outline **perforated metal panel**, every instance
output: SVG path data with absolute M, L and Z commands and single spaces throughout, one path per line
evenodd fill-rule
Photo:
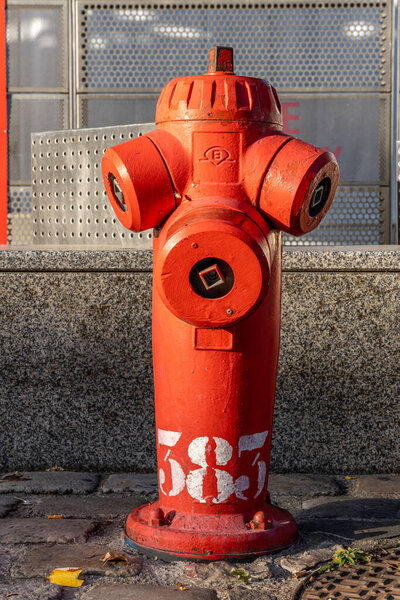
M 390 243 L 390 215 L 389 188 L 374 186 L 340 186 L 337 191 L 334 202 L 329 212 L 316 230 L 299 238 L 292 236 L 284 235 L 284 245 L 373 245 Z
M 33 236 L 35 243 L 44 244 L 77 245 L 98 245 L 103 244 L 120 247 L 148 248 L 152 246 L 152 232 L 148 231 L 136 234 L 125 229 L 117 220 L 107 198 L 101 175 L 101 159 L 106 148 L 139 136 L 154 128 L 153 123 L 127 126 L 80 130 L 71 130 L 36 134 L 32 134 Z
M 8 233 L 8 243 L 12 245 L 31 245 L 33 240 L 32 231 L 32 194 L 30 186 L 12 186 L 9 188 L 8 203 L 8 213 L 7 217 Z
M 53 0 L 49 2 L 42 2 L 10 0 L 7 7 L 8 80 L 9 91 L 16 91 L 35 90 L 68 91 L 68 66 L 67 39 L 68 5 L 66 0 Z
M 206 71 L 208 48 L 215 44 L 235 46 L 236 54 L 236 72 L 269 79 L 280 91 L 298 89 L 306 91 L 361 90 L 369 91 L 390 89 L 390 0 L 366 0 L 362 2 L 324 1 L 305 3 L 301 0 L 277 0 L 273 2 L 254 4 L 244 1 L 239 4 L 202 2 L 169 3 L 164 0 L 154 3 L 108 2 L 101 3 L 78 2 L 79 44 L 79 90 L 158 90 L 173 77 Z

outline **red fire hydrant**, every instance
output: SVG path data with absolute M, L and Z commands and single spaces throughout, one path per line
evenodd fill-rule
M 275 89 L 265 81 L 233 74 L 233 49 L 217 47 L 211 50 L 209 72 L 205 75 L 176 78 L 165 86 L 157 103 L 156 131 L 106 150 L 101 167 L 108 196 L 121 223 L 135 232 L 154 227 L 153 324 L 153 348 L 159 489 L 159 500 L 132 510 L 126 525 L 127 543 L 150 554 L 167 557 L 211 560 L 250 557 L 285 548 L 297 538 L 297 526 L 290 513 L 271 504 L 267 488 L 279 347 L 281 278 L 281 230 L 297 236 L 315 229 L 331 205 L 340 175 L 334 155 L 282 133 L 281 106 Z

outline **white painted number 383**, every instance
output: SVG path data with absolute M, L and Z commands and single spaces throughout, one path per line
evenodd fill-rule
M 216 468 L 209 464 L 208 460 L 210 449 L 210 438 L 206 436 L 195 438 L 188 446 L 188 455 L 192 463 L 201 467 L 192 470 L 186 475 L 182 467 L 178 461 L 170 457 L 171 450 L 178 442 L 183 432 L 178 432 L 158 429 L 158 445 L 166 447 L 164 462 L 170 464 L 172 488 L 167 492 L 164 487 L 166 480 L 165 468 L 159 468 L 159 479 L 160 489 L 163 494 L 170 496 L 177 496 L 186 488 L 191 497 L 202 503 L 206 503 L 206 499 L 203 495 L 203 485 L 207 470 L 211 468 L 215 473 L 218 495 L 211 500 L 215 503 L 225 502 L 233 493 L 239 499 L 248 500 L 249 496 L 245 494 L 250 487 L 250 477 L 244 474 L 234 480 L 228 470 Z M 261 450 L 267 440 L 268 430 L 258 433 L 240 436 L 237 449 L 239 458 L 245 452 L 254 452 L 255 456 L 251 466 L 257 465 L 257 489 L 252 498 L 257 498 L 261 493 L 265 484 L 266 476 L 266 462 L 259 459 L 261 453 L 256 450 Z M 214 448 L 213 464 L 220 466 L 226 466 L 232 457 L 233 453 L 233 446 L 226 440 L 219 437 L 212 437 Z

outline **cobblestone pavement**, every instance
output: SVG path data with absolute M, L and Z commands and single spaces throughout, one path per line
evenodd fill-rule
M 156 497 L 156 478 L 154 474 L 118 474 L 104 475 L 57 470 L 48 472 L 25 472 L 21 474 L 2 474 L 0 480 L 0 599 L 25 600 L 235 600 L 289 600 L 300 580 L 291 575 L 302 571 L 309 572 L 322 562 L 329 561 L 336 549 L 349 546 L 367 549 L 400 543 L 400 475 L 375 475 L 352 477 L 297 474 L 271 476 L 269 488 L 274 502 L 292 511 L 299 524 L 300 535 L 297 543 L 286 551 L 240 564 L 220 562 L 210 564 L 185 562 L 168 563 L 127 552 L 123 544 L 123 529 L 126 515 L 135 507 Z M 82 568 L 80 577 L 84 582 L 80 588 L 70 588 L 50 583 L 47 578 L 54 568 Z M 129 561 L 111 564 L 100 560 L 107 552 L 125 555 Z M 245 569 L 250 579 L 247 583 L 237 579 L 231 572 L 234 568 Z

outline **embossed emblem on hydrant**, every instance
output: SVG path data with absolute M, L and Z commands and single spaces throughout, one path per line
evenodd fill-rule
M 173 79 L 162 91 L 157 106 L 155 131 L 107 150 L 101 162 L 105 186 L 116 215 L 127 228 L 137 232 L 154 226 L 153 319 L 153 349 L 159 492 L 159 501 L 134 509 L 126 524 L 127 543 L 145 551 L 176 558 L 216 559 L 254 556 L 286 547 L 296 539 L 297 526 L 289 512 L 271 505 L 267 488 L 279 347 L 281 271 L 281 230 L 297 236 L 315 229 L 331 205 L 340 175 L 334 155 L 282 133 L 281 105 L 275 89 L 265 80 L 234 75 L 232 49 L 215 47 L 211 52 L 209 73 Z

